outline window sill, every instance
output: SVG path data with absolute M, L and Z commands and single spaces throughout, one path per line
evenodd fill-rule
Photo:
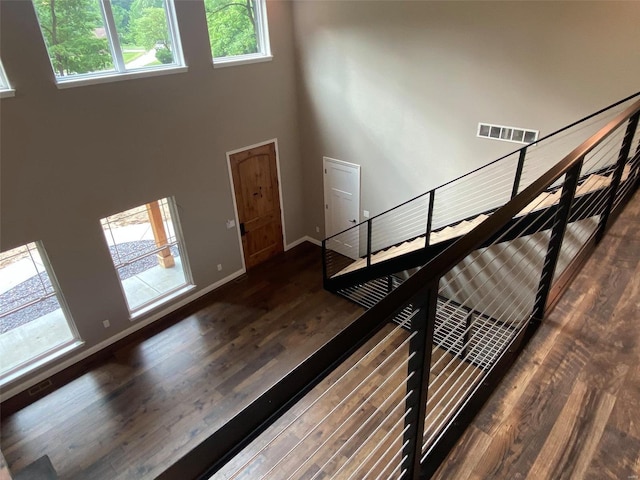
M 175 66 L 171 67 L 149 70 L 122 72 L 110 72 L 106 74 L 102 74 L 93 76 L 83 76 L 80 78 L 71 78 L 57 79 L 57 88 L 64 89 L 96 84 L 109 83 L 134 79 L 167 75 L 188 72 L 188 66 Z
M 157 300 L 153 302 L 143 306 L 131 313 L 130 321 L 135 321 L 140 319 L 159 307 L 164 305 L 173 300 L 195 289 L 197 287 L 193 284 L 189 284 L 174 291 L 168 294 L 163 296 Z
M 0 379 L 0 388 L 41 367 L 46 365 L 63 356 L 83 346 L 85 342 L 77 338 L 69 341 L 43 354 L 15 370 L 11 371 Z
M 271 61 L 274 57 L 270 54 L 268 55 L 257 55 L 249 56 L 249 55 L 233 57 L 225 58 L 213 58 L 213 68 L 222 68 L 256 63 L 267 62 Z
M 0 90 L 0 98 L 5 98 L 14 97 L 15 95 L 15 90 L 13 89 L 7 89 L 3 90 Z

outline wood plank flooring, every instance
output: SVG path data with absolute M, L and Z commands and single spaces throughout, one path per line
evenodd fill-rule
M 62 479 L 153 479 L 360 314 L 362 309 L 321 289 L 320 249 L 306 243 L 208 296 L 206 306 L 158 334 L 119 349 L 112 358 L 71 383 L 2 421 L 0 448 L 14 472 L 47 453 Z M 636 195 L 501 385 L 435 476 L 440 479 L 636 478 L 640 473 L 640 418 L 637 405 L 640 398 L 640 301 L 640 195 Z M 365 456 L 359 479 L 380 467 Z M 305 474 L 310 479 L 322 463 L 314 458 Z M 375 400 L 365 407 L 371 413 L 382 404 Z M 298 442 L 301 432 L 291 436 L 291 441 Z M 347 445 L 347 452 L 356 453 L 355 447 Z
M 433 478 L 438 480 L 491 479 L 640 479 L 640 319 L 640 194 L 636 193 L 549 317 L 545 321 L 506 377 Z
M 5 419 L 1 426 L 1 448 L 12 471 L 16 472 L 43 455 L 48 454 L 61 479 L 108 480 L 154 478 L 205 438 L 361 314 L 363 309 L 322 289 L 320 248 L 306 243 L 284 254 L 207 296 L 207 306 L 152 337 L 121 348 L 106 362 L 51 394 Z

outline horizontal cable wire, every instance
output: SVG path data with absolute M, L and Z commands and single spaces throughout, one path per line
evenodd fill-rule
M 381 462 L 382 458 L 387 455 L 390 449 L 393 444 L 388 448 L 387 448 L 383 454 L 378 459 L 372 467 L 372 471 Z M 388 469 L 391 464 L 389 461 L 382 471 L 377 475 L 375 480 L 379 480 L 387 469 Z M 402 451 L 406 448 L 409 443 L 409 439 L 402 444 L 400 450 L 400 454 L 402 454 Z M 400 466 L 406 460 L 407 456 L 405 455 L 399 462 Z M 403 436 L 410 426 L 409 424 L 403 431 Z M 405 470 L 398 478 L 402 478 L 406 472 Z M 393 470 L 392 475 L 393 473 L 395 470 Z
M 514 278 L 508 286 L 512 287 L 514 284 L 520 286 L 524 283 L 520 278 L 521 273 L 524 279 L 528 278 L 529 274 L 526 270 L 520 269 L 516 274 Z M 521 264 L 528 261 L 528 258 L 526 256 L 522 256 L 515 264 L 508 269 L 507 274 L 513 272 Z M 495 318 L 486 313 L 488 307 L 492 306 L 493 302 L 499 297 L 495 296 L 493 301 L 488 304 L 483 311 L 479 311 L 477 315 L 481 317 L 488 316 L 493 319 Z M 499 273 L 505 266 L 510 264 L 507 262 L 519 252 L 517 251 L 498 268 Z M 470 346 L 471 338 L 467 343 L 463 343 L 462 351 L 464 351 L 466 347 Z M 452 365 L 454 358 L 442 369 L 445 370 Z M 469 333 L 473 326 L 473 322 L 472 325 L 465 330 L 465 335 Z M 442 357 L 431 367 L 433 368 L 437 367 L 443 357 Z M 494 292 L 489 292 L 479 299 L 484 300 L 489 294 Z M 505 324 L 509 324 L 503 319 L 494 319 L 501 321 Z M 503 299 L 499 307 L 501 307 L 505 300 L 507 299 Z M 515 282 L 516 278 L 519 281 Z M 534 251 L 536 250 L 534 246 Z M 489 280 L 492 278 L 490 276 Z M 479 289 L 474 290 L 478 291 Z
M 364 360 L 383 343 L 382 341 L 377 344 L 351 367 L 317 399 L 308 406 L 277 435 L 258 452 L 244 465 L 239 469 L 242 470 L 287 429 L 312 407 L 330 390 L 349 374 L 353 372 L 361 363 Z M 291 453 L 321 424 L 325 421 L 342 405 L 377 372 L 374 370 L 367 375 L 360 383 L 329 412 L 323 418 L 315 427 L 308 431 L 304 437 L 283 456 L 279 460 L 268 472 L 264 474 L 261 478 L 265 478 Z M 390 361 L 394 354 L 400 351 L 416 334 L 415 332 L 408 337 L 390 354 L 382 361 L 378 368 L 380 368 Z M 390 334 L 385 337 L 385 339 L 402 330 L 402 326 L 396 326 Z M 236 478 L 238 472 L 231 478 Z M 407 361 L 415 354 L 411 354 Z
M 511 271 L 524 261 L 529 261 L 527 257 L 523 256 L 509 271 Z M 504 263 L 499 267 L 497 271 L 500 272 L 507 264 L 506 262 L 502 262 Z M 477 290 L 485 285 L 486 285 L 487 282 L 491 280 L 490 276 L 484 283 L 479 286 Z M 496 255 L 490 262 L 488 265 L 492 263 L 497 259 L 498 255 Z M 433 367 L 435 367 L 439 365 L 441 359 L 439 359 L 434 365 Z M 460 290 L 456 290 L 458 291 L 454 291 L 454 295 L 460 294 Z M 509 260 L 519 252 L 517 250 L 509 259 Z M 478 314 L 483 315 L 485 315 L 485 312 L 478 312 Z M 474 277 L 480 274 L 480 272 L 478 272 Z M 534 253 L 538 250 L 534 248 Z M 507 247 L 506 247 L 502 250 L 505 251 Z M 445 368 L 449 368 L 448 364 Z M 465 334 L 468 333 L 465 329 Z M 446 286 L 449 283 L 445 283 Z M 539 251 L 536 253 L 540 253 Z M 548 223 L 548 220 L 547 222 L 544 223 Z M 480 299 L 484 299 L 484 296 L 483 298 Z
M 381 341 L 375 345 L 353 365 L 346 371 L 340 375 L 340 377 L 323 392 L 319 396 L 319 397 L 306 407 L 266 444 L 238 469 L 230 478 L 237 478 L 240 472 L 246 468 L 259 455 L 288 429 L 321 400 L 326 395 L 343 380 L 349 375 L 355 372 L 356 368 L 366 359 L 372 356 L 376 350 L 385 342 Z M 391 357 L 416 335 L 415 331 L 414 333 L 404 340 L 393 352 L 388 355 L 378 367 L 382 367 Z M 375 371 L 369 374 L 366 378 L 359 383 L 341 403 L 346 399 L 350 398 L 356 390 L 364 384 Z M 383 340 L 395 335 L 403 329 L 402 325 L 397 325 Z M 322 419 L 320 423 L 328 418 L 338 407 L 340 404 L 335 407 Z M 278 463 L 282 462 L 283 457 Z
M 398 440 L 398 438 L 403 438 L 407 431 L 411 428 L 412 424 L 407 424 L 397 438 L 390 442 L 389 441 L 389 437 L 394 428 L 389 429 L 385 435 L 378 444 L 378 446 L 383 445 L 388 445 L 382 454 L 378 456 L 378 458 L 375 463 L 371 466 L 370 471 L 374 471 L 378 465 L 389 453 Z M 367 464 L 378 450 L 377 446 L 369 452 L 369 453 L 356 469 L 350 475 L 347 480 L 352 480 L 359 471 L 362 466 Z M 400 447 L 400 455 L 410 440 L 406 440 Z M 384 471 L 383 469 L 377 476 L 376 478 L 380 478 Z M 407 408 L 407 414 L 411 412 L 411 408 Z M 406 421 L 406 413 L 402 418 Z
M 489 190 L 492 185 L 513 186 L 514 172 L 506 172 L 505 174 L 479 179 L 475 179 L 471 186 L 464 184 L 453 183 L 442 189 L 436 189 L 434 205 L 437 206 L 444 201 L 457 201 L 461 198 L 466 198 L 471 195 L 476 195 L 478 191 Z
M 461 361 L 454 371 L 449 373 L 449 377 L 432 395 L 430 391 L 429 397 L 433 399 L 447 383 L 451 383 L 450 378 L 453 382 L 435 405 L 431 404 L 431 409 L 428 408 L 427 418 L 441 404 L 443 400 L 449 396 L 449 400 L 444 406 L 440 415 L 430 423 L 425 426 L 425 431 L 432 431 L 426 439 L 423 436 L 423 452 L 430 443 L 453 413 L 453 409 L 445 410 L 458 397 L 458 403 L 465 401 L 468 397 L 468 393 L 487 375 L 486 371 L 476 378 L 468 377 L 468 372 L 475 368 L 471 363 L 467 363 L 467 365 L 461 372 L 456 373 L 464 363 Z M 515 326 L 513 332 L 501 346 L 499 352 L 504 352 L 517 336 L 522 327 L 530 320 L 532 313 L 524 315 L 527 299 L 522 298 L 519 303 L 519 309 L 514 309 L 511 313 L 508 318 L 515 316 L 522 318 Z M 495 335 L 489 334 L 489 330 L 485 330 L 483 334 L 476 340 L 478 344 L 494 340 Z M 457 384 L 460 384 L 453 395 L 449 394 Z M 438 418 L 441 418 L 441 422 L 437 424 L 437 428 L 430 429 L 429 427 L 435 426 Z
M 520 302 L 521 303 L 522 303 L 528 300 L 526 298 L 522 298 Z M 510 316 L 514 315 L 512 314 L 517 312 L 515 309 Z M 603 195 L 605 193 L 601 191 L 599 195 Z M 470 346 L 471 341 L 468 343 L 467 347 Z M 455 396 L 451 398 L 450 403 L 455 397 Z M 486 333 L 482 336 L 486 337 L 487 333 L 485 332 Z M 460 392 L 456 392 L 456 396 L 458 393 Z M 458 377 L 461 378 L 463 377 Z M 513 258 L 513 255 L 512 256 Z M 423 459 L 424 461 L 424 458 Z
M 401 407 L 405 407 L 405 403 L 409 396 L 414 393 L 411 389 L 393 408 L 380 422 L 372 432 L 361 442 L 359 447 L 349 456 L 334 475 L 337 476 L 342 472 L 350 460 L 366 445 L 370 443 L 375 434 L 379 432 L 382 427 Z M 310 480 L 315 480 L 319 474 L 323 472 L 324 469 L 347 444 L 364 428 L 364 423 L 344 442 L 322 466 Z M 404 414 L 399 417 L 389 429 L 389 433 L 402 422 L 406 419 L 412 409 L 407 409 Z M 394 391 L 401 387 L 405 387 L 405 383 L 401 383 Z M 343 426 L 342 425 L 333 431 L 332 436 Z M 314 452 L 305 462 L 310 458 L 317 452 Z M 368 421 L 372 418 L 371 416 L 366 420 Z M 288 480 L 290 480 L 294 477 L 290 476 Z M 388 397 L 383 403 L 389 399 Z M 376 412 L 380 410 L 376 409 Z
M 447 281 L 443 281 L 442 289 L 448 288 L 452 285 L 453 281 L 466 272 L 470 267 L 461 268 L 459 272 L 451 279 Z M 485 270 L 499 260 L 503 261 L 499 256 L 509 248 L 506 245 L 498 254 L 494 255 L 492 259 L 486 264 Z M 478 270 L 471 278 L 466 281 L 466 283 L 470 283 L 483 273 L 483 270 Z M 492 281 L 492 277 L 489 277 L 475 289 L 478 290 L 486 286 L 488 282 Z M 464 286 L 462 286 L 458 289 L 453 291 L 451 295 L 456 298 L 461 293 Z M 452 305 L 453 300 L 447 300 L 443 306 L 448 306 Z M 498 267 L 497 273 L 498 272 L 505 268 L 506 263 L 504 263 Z M 552 221 L 551 218 L 544 223 L 546 224 Z M 523 258 L 528 261 L 527 257 Z M 476 314 L 481 312 L 476 312 Z M 453 305 L 454 309 L 455 305 Z
M 334 428 L 332 432 L 306 459 L 288 478 L 289 480 L 314 456 L 357 414 L 360 408 L 354 408 L 352 413 L 338 426 Z M 375 412 L 370 415 L 358 428 L 342 446 L 338 448 L 324 465 L 320 469 L 318 473 L 341 451 L 345 444 L 364 428 L 373 418 L 374 413 L 380 412 L 383 405 L 386 405 L 388 401 L 392 399 L 394 395 L 390 395 L 384 399 L 380 406 L 375 408 Z M 411 354 L 406 360 L 399 364 L 389 376 L 365 399 L 358 405 L 363 405 L 371 401 L 376 394 L 379 393 L 386 384 L 392 377 L 408 364 L 408 361 L 415 355 Z M 400 388 L 406 387 L 404 382 L 394 388 L 392 394 L 396 394 Z M 307 435 L 295 446 L 291 449 L 289 453 L 293 451 L 298 445 L 308 437 Z M 411 372 L 408 376 L 405 381 L 410 379 L 416 372 Z M 412 392 L 411 390 L 402 400 L 404 402 Z M 363 384 L 361 383 L 354 391 Z M 373 371 L 371 375 L 377 372 Z M 325 419 L 318 423 L 324 422 Z M 393 411 L 398 407 L 394 407 Z M 389 417 L 389 413 L 385 418 Z M 312 430 L 315 430 L 315 426 Z
M 511 227 L 504 232 L 490 245 L 483 248 L 488 248 L 492 246 L 502 242 L 505 237 L 510 233 L 515 230 L 517 232 L 519 227 L 521 223 L 525 221 L 525 217 L 522 217 L 514 223 Z M 549 223 L 555 220 L 555 215 L 542 223 L 539 227 L 535 227 L 540 233 Z M 445 285 L 448 285 L 454 280 L 464 273 L 467 267 L 465 268 L 461 268 L 460 271 Z M 531 224 L 532 226 L 541 221 L 541 218 L 537 219 Z M 492 260 L 486 265 L 489 266 L 492 262 L 497 260 L 497 257 Z M 473 277 L 470 279 L 473 280 L 477 275 Z M 541 198 L 540 202 L 544 201 Z M 460 291 L 455 292 L 460 294 Z
M 398 470 L 407 459 L 408 457 L 405 455 L 400 461 L 398 466 L 391 470 L 391 473 L 387 476 L 387 480 L 398 480 L 404 478 L 405 474 L 408 473 L 406 469 L 401 471 L 399 475 L 396 478 L 394 475 L 396 471 L 397 470 Z M 388 462 L 383 471 L 386 471 L 393 464 L 390 462 Z
M 435 201 L 437 204 L 439 197 L 446 196 L 449 198 L 456 198 L 456 196 L 465 196 L 472 190 L 481 190 L 480 186 L 490 185 L 494 182 L 511 183 L 512 185 L 515 172 L 509 168 L 508 170 L 500 173 L 501 174 L 479 175 L 469 177 L 465 177 L 462 181 L 457 182 L 455 181 L 445 186 L 435 190 Z

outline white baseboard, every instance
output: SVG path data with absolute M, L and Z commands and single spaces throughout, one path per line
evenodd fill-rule
M 320 246 L 323 244 L 318 240 L 309 236 L 303 236 L 297 240 L 285 246 L 285 251 L 287 251 L 297 246 L 306 241 L 307 241 L 315 245 Z
M 243 268 L 233 273 L 209 286 L 197 291 L 193 294 L 183 298 L 164 309 L 157 312 L 146 318 L 137 322 L 129 328 L 120 332 L 113 336 L 87 349 L 82 351 L 70 358 L 17 385 L 5 391 L 0 392 L 0 402 L 4 401 L 24 391 L 71 366 L 145 327 L 157 320 L 180 308 L 244 274 L 247 271 Z

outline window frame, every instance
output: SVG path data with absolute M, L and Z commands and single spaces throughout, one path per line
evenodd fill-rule
M 271 50 L 268 23 L 266 0 L 255 0 L 256 12 L 256 25 L 256 36 L 259 51 L 257 53 L 220 57 L 215 57 L 212 51 L 212 60 L 214 68 L 222 68 L 232 66 L 263 62 L 271 61 L 273 57 Z
M 26 306 L 43 300 L 50 297 L 55 297 L 61 310 L 70 331 L 72 338 L 48 349 L 9 369 L 5 372 L 0 374 L 0 386 L 3 386 L 37 369 L 50 363 L 55 360 L 84 345 L 84 343 L 76 326 L 54 272 L 50 261 L 42 242 L 38 240 L 27 243 L 11 249 L 23 247 L 27 247 L 31 259 L 37 272 L 38 268 L 32 255 L 30 245 L 33 244 L 42 262 L 42 266 L 48 277 L 51 286 L 52 292 L 40 297 L 37 301 L 29 301 Z M 11 310 L 13 311 L 26 307 L 22 305 Z
M 11 97 L 15 96 L 15 90 L 12 88 L 5 71 L 1 59 L 0 62 L 0 98 L 4 98 Z
M 175 7 L 175 0 L 162 0 L 167 20 L 167 27 L 173 49 L 174 64 L 156 65 L 152 67 L 142 67 L 127 69 L 124 63 L 123 53 L 115 22 L 110 0 L 96 0 L 99 4 L 114 68 L 115 69 L 97 72 L 74 74 L 59 77 L 53 66 L 49 52 L 49 48 L 38 16 L 32 0 L 32 4 L 51 65 L 57 87 L 62 89 L 80 86 L 114 82 L 118 81 L 187 72 L 188 68 L 185 63 Z
M 175 240 L 162 247 L 155 247 L 151 250 L 130 259 L 126 262 L 118 262 L 110 255 L 118 281 L 131 321 L 136 320 L 161 306 L 165 305 L 172 300 L 196 288 L 188 260 L 180 221 L 178 216 L 177 205 L 173 196 L 167 196 L 117 212 L 100 219 L 100 225 L 103 231 L 105 241 L 108 247 L 107 233 L 113 237 L 108 219 L 114 215 L 120 214 L 137 208 L 144 207 L 149 203 L 166 201 L 166 205 L 170 216 Z M 153 255 L 165 248 L 169 248 L 173 245 L 177 246 L 180 253 L 182 272 L 184 276 L 184 283 L 132 308 L 129 301 L 123 282 L 120 276 L 119 269 L 144 257 Z M 105 230 L 105 223 L 109 226 L 109 230 Z M 114 246 L 117 244 L 114 238 Z M 119 255 L 116 248 L 116 254 Z

